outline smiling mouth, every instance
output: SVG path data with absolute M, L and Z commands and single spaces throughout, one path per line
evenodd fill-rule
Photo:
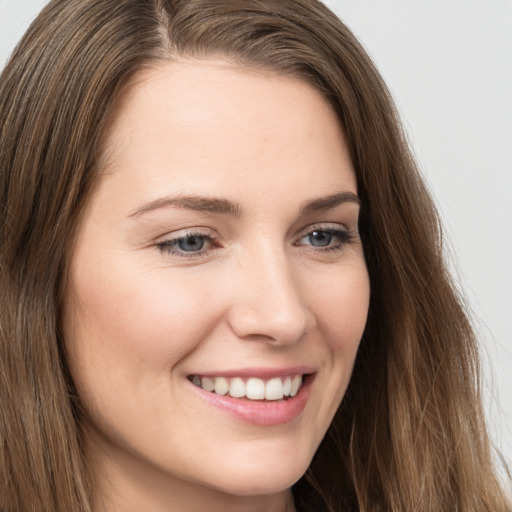
M 286 400 L 295 396 L 303 386 L 305 379 L 308 375 L 297 375 L 282 377 L 275 377 L 267 380 L 255 377 L 246 378 L 236 377 L 208 376 L 192 375 L 188 377 L 194 385 L 204 390 L 215 394 L 219 396 L 223 396 L 227 395 L 234 398 L 243 398 L 256 401 L 273 401 Z

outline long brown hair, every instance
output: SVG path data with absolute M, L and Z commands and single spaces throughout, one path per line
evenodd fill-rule
M 497 480 L 483 417 L 479 387 L 477 344 L 460 300 L 442 259 L 442 244 L 438 217 L 409 151 L 389 94 L 372 62 L 347 27 L 317 0 L 52 0 L 33 23 L 4 70 L 0 84 L 0 390 L 2 413 L 0 427 L 0 507 L 4 512 L 55 511 L 90 511 L 93 493 L 83 454 L 77 410 L 79 405 L 67 367 L 59 327 L 61 297 L 80 214 L 97 180 L 102 138 L 118 96 L 134 74 L 160 59 L 221 57 L 242 66 L 258 67 L 302 78 L 324 94 L 342 120 L 356 173 L 363 209 L 360 226 L 371 283 L 371 301 L 368 321 L 349 388 L 336 416 L 306 475 L 293 488 L 299 510 L 420 511 L 505 511 L 506 502 Z

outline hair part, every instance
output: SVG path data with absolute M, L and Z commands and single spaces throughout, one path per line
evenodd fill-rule
M 0 304 L 1 482 L 0 508 L 5 512 L 42 510 L 91 512 L 94 493 L 83 452 L 79 419 L 79 404 L 67 366 L 59 326 L 60 310 L 68 263 L 82 211 L 98 180 L 105 133 L 123 91 L 142 70 L 163 60 L 179 58 L 222 58 L 240 66 L 295 76 L 319 89 L 335 109 L 343 125 L 356 174 L 363 207 L 360 227 L 371 284 L 370 312 L 350 385 L 334 420 L 306 475 L 294 487 L 295 502 L 300 510 L 423 511 L 455 510 L 504 511 L 507 506 L 493 468 L 490 445 L 484 423 L 479 386 L 477 344 L 461 300 L 443 262 L 440 221 L 411 155 L 390 96 L 372 62 L 351 32 L 320 1 L 308 0 L 52 0 L 33 23 L 4 70 L 0 84 L 0 215 Z

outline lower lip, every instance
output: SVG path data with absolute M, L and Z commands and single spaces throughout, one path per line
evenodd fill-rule
M 309 397 L 314 375 L 308 375 L 306 380 L 303 385 L 295 396 L 286 400 L 276 401 L 262 401 L 234 398 L 228 395 L 221 396 L 205 390 L 191 383 L 190 384 L 200 396 L 214 406 L 238 420 L 247 423 L 259 426 L 275 426 L 285 424 L 292 421 L 299 416 L 304 409 Z

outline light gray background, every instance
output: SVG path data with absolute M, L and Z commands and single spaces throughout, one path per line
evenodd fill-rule
M 444 220 L 453 269 L 474 313 L 474 319 L 481 339 L 484 367 L 486 402 L 493 438 L 508 462 L 512 464 L 512 199 L 512 0 L 351 0 L 326 0 L 327 4 L 354 30 L 377 64 L 394 95 L 419 162 L 436 199 Z M 0 70 L 27 26 L 46 2 L 42 0 L 0 0 Z

